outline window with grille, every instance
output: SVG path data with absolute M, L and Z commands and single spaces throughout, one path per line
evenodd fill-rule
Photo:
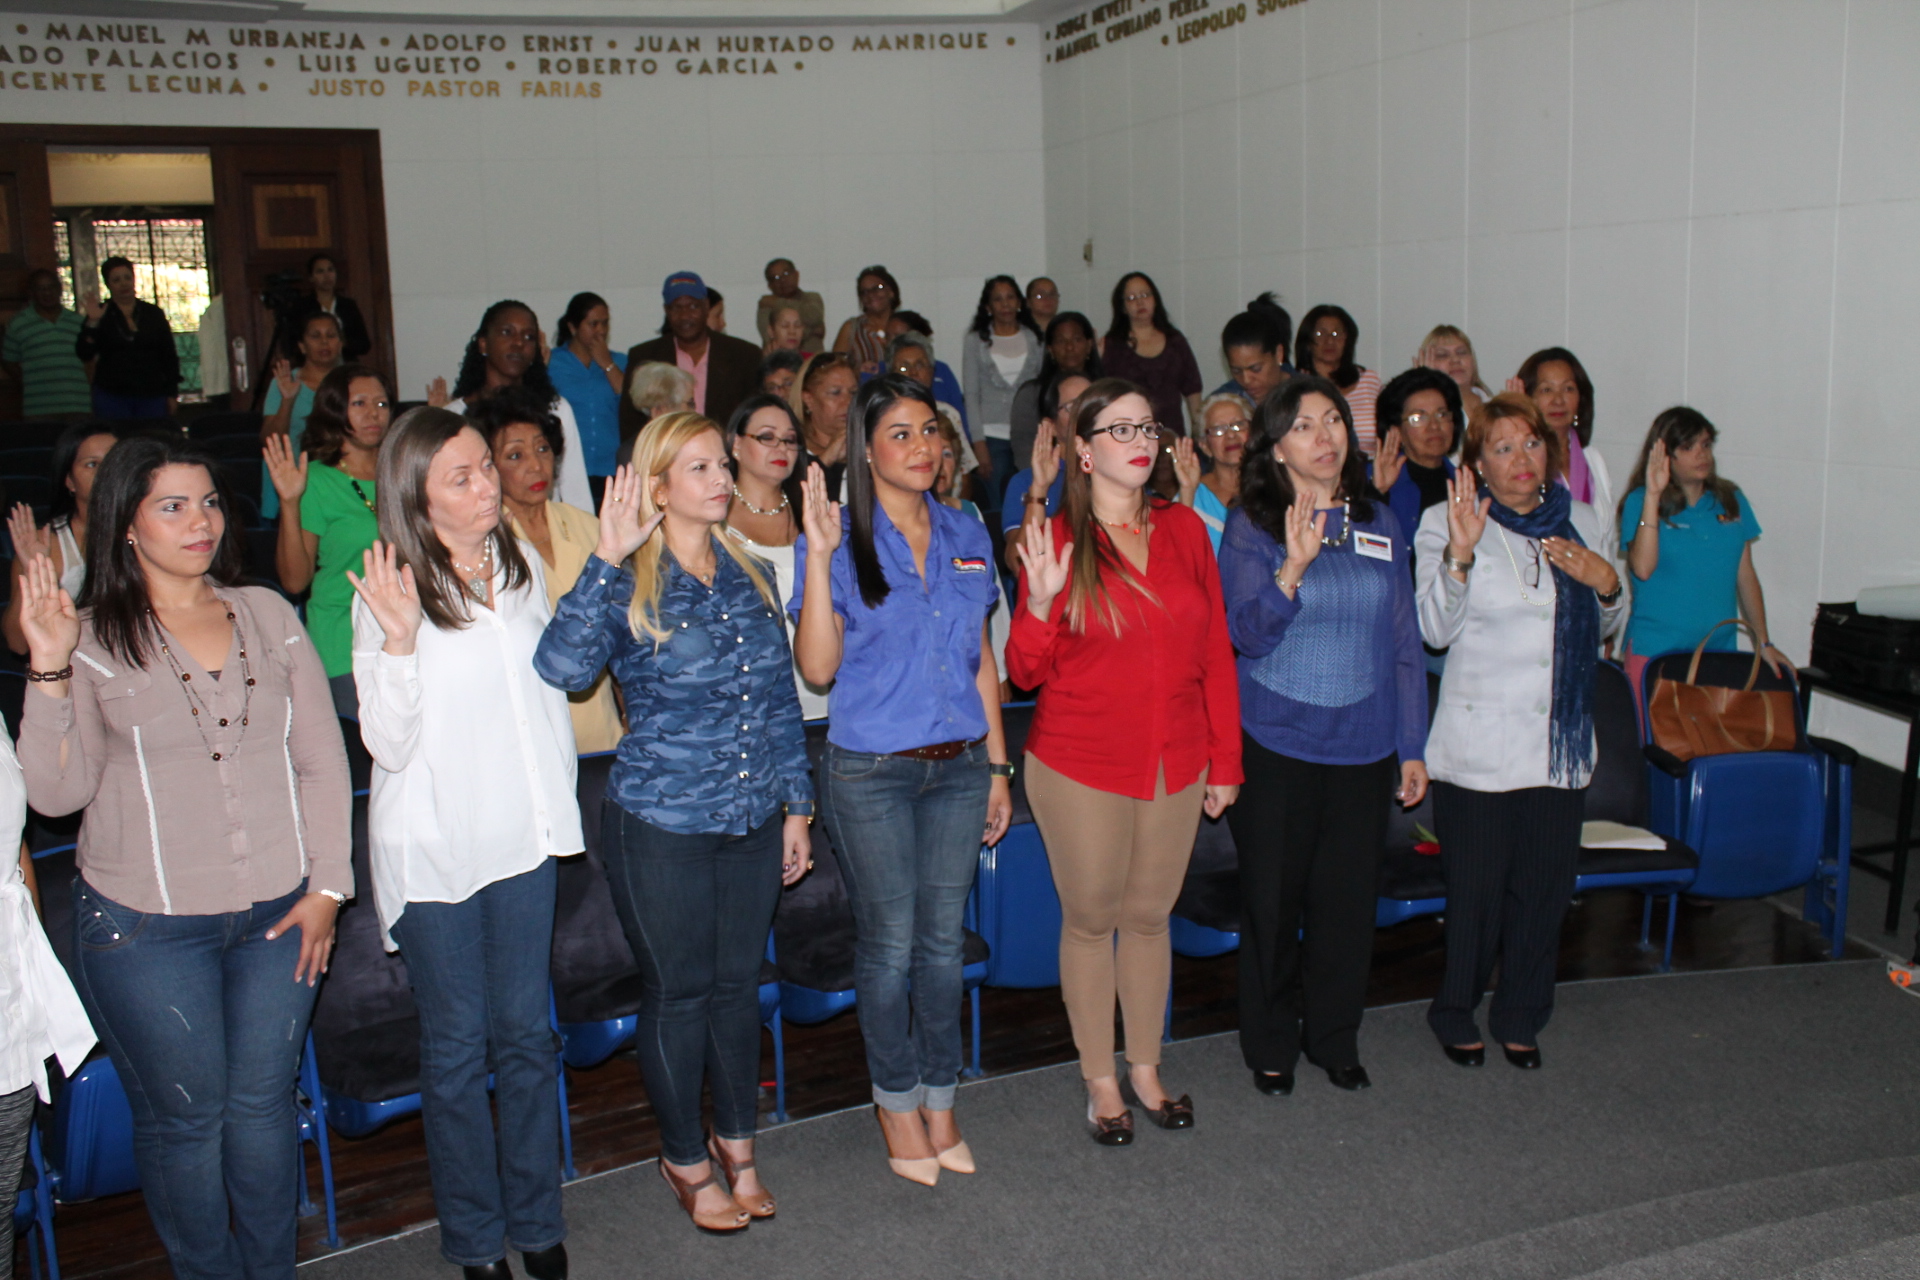
M 193 217 L 125 217 L 95 218 L 83 215 L 55 220 L 55 231 L 63 294 L 68 306 L 78 307 L 78 298 L 92 292 L 105 296 L 97 265 L 115 255 L 133 262 L 138 296 L 159 306 L 167 315 L 180 357 L 183 393 L 197 393 L 201 386 L 198 327 L 212 296 L 206 220 Z

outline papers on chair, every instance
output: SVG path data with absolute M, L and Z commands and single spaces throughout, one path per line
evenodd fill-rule
M 1607 821 L 1585 821 L 1582 826 L 1581 847 L 1593 849 L 1625 849 L 1658 851 L 1667 848 L 1663 837 L 1641 828 Z

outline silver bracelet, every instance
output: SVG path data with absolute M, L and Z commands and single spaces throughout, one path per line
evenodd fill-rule
M 1449 550 L 1443 553 L 1443 564 L 1448 570 L 1463 573 L 1469 573 L 1475 561 L 1472 559 L 1460 560 L 1453 556 Z

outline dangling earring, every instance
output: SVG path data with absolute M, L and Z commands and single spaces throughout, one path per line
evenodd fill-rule
M 1093 468 L 1090 454 L 1081 454 L 1080 459 L 1082 472 L 1091 473 Z

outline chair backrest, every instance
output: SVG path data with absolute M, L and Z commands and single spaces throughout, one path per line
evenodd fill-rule
M 1010 789 L 1013 811 L 1009 826 L 1034 821 L 1027 797 L 1023 765 L 1026 740 L 1029 734 L 1034 710 L 1033 702 L 1020 702 L 1002 706 L 1002 719 L 1008 759 L 1016 765 L 1015 776 Z
M 262 415 L 255 411 L 241 412 L 207 413 L 192 419 L 187 428 L 189 436 L 197 442 L 204 442 L 212 438 L 228 436 L 252 436 L 257 439 L 262 425 Z
M 1633 826 L 1646 825 L 1648 802 L 1646 764 L 1641 748 L 1640 728 L 1629 681 L 1624 671 L 1612 662 L 1601 662 L 1596 666 L 1592 699 L 1596 745 L 1594 771 L 1584 802 L 1584 817 L 1594 821 L 1610 821 Z

